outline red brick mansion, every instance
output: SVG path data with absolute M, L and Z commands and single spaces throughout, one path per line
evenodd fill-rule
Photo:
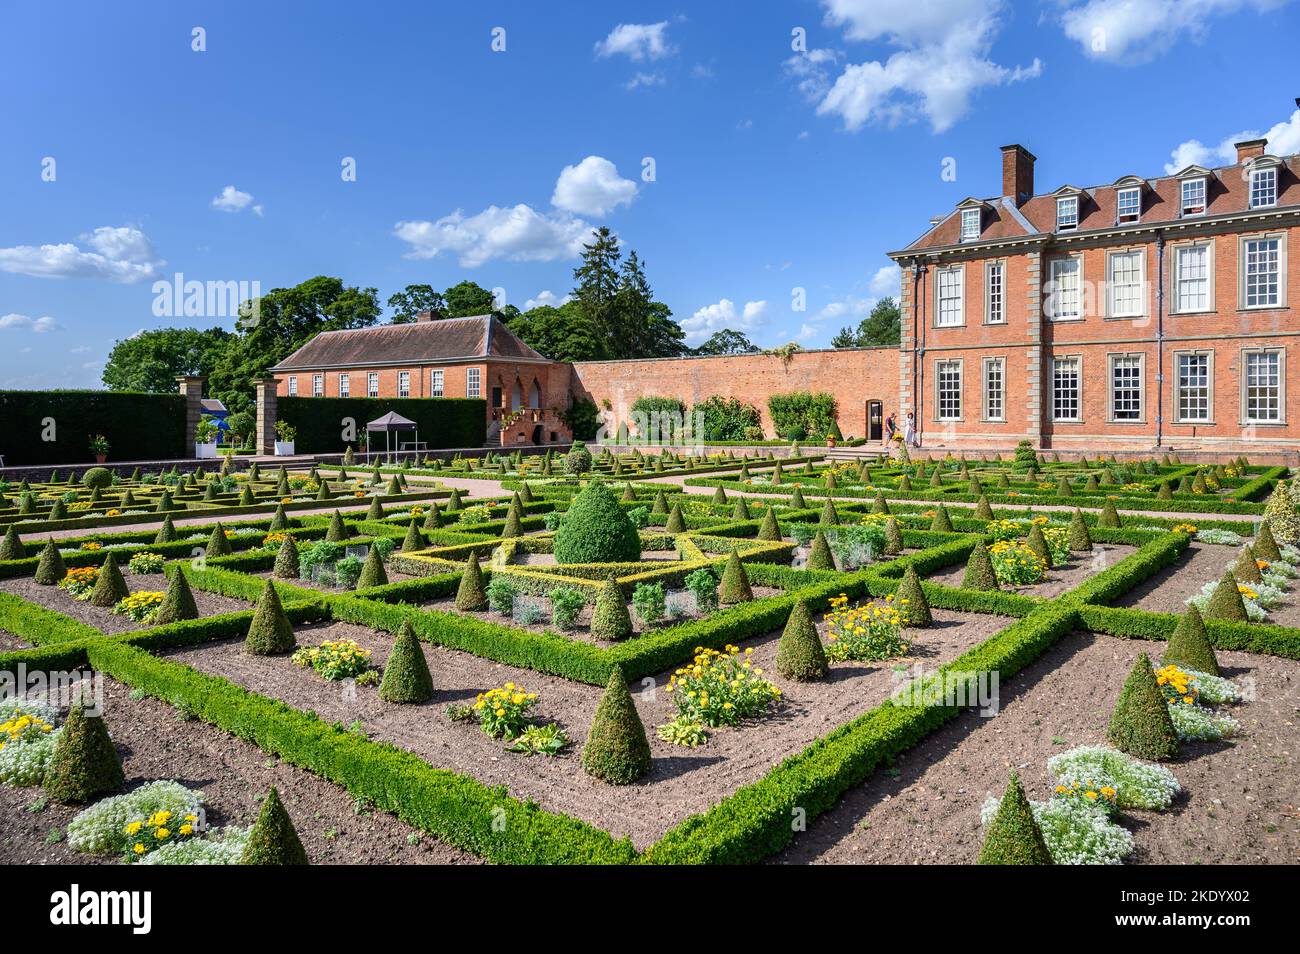
M 903 267 L 900 407 L 916 411 L 927 445 L 1005 447 L 1024 437 L 1043 447 L 1068 450 L 1173 448 L 1228 451 L 1247 447 L 1293 451 L 1300 446 L 1300 419 L 1288 409 L 1291 395 L 1300 395 L 1300 353 L 1288 362 L 1288 351 L 1300 329 L 1292 308 L 1300 303 L 1300 278 L 1289 266 L 1289 249 L 1300 241 L 1300 157 L 1270 156 L 1265 140 L 1238 143 L 1236 164 L 1212 169 L 1193 166 L 1154 179 L 1128 175 L 1102 186 L 1063 185 L 1048 193 L 1034 192 L 1034 156 L 1020 145 L 1004 146 L 1000 195 L 965 199 L 910 246 L 889 256 Z

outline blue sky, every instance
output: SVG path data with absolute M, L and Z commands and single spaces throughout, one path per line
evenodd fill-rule
M 96 387 L 105 356 L 116 339 L 167 324 L 232 325 L 224 317 L 172 318 L 155 316 L 156 281 L 259 282 L 263 291 L 325 273 L 388 295 L 413 281 L 443 287 L 469 277 L 521 307 L 567 293 L 577 246 L 592 225 L 608 224 L 645 259 L 652 284 L 696 343 L 721 326 L 742 328 L 760 345 L 821 346 L 897 286 L 884 253 L 902 247 L 963 197 L 1000 192 L 999 145 L 1021 141 L 1038 156 L 1037 188 L 1094 184 L 1192 161 L 1220 162 L 1223 145 L 1246 134 L 1271 134 L 1276 152 L 1300 152 L 1294 44 L 1300 33 L 1300 0 L 828 0 L 799 2 L 617 3 L 134 2 L 9 4 L 0 9 L 0 190 L 0 387 Z M 956 161 L 956 182 L 940 175 L 948 158 Z M 347 157 L 355 160 L 355 182 L 340 175 Z M 193 50 L 197 26 L 207 49 Z

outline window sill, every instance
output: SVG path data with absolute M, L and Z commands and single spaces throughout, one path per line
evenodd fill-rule
M 1288 423 L 1284 420 L 1256 421 L 1247 420 L 1238 422 L 1240 427 L 1285 427 Z
M 1103 318 L 1108 321 L 1149 321 L 1152 316 L 1145 314 L 1135 314 L 1133 315 L 1107 315 Z
M 1187 317 L 1214 315 L 1218 314 L 1218 309 L 1208 308 L 1206 309 L 1191 310 L 1185 311 L 1172 310 L 1168 313 L 1170 317 L 1180 317 L 1189 316 Z
M 1110 425 L 1125 426 L 1138 426 L 1147 424 L 1146 419 L 1137 420 L 1131 419 L 1120 419 L 1110 418 L 1105 422 Z
M 1239 305 L 1236 311 L 1240 314 L 1251 314 L 1263 312 L 1285 311 L 1289 310 L 1289 306 L 1285 304 L 1279 304 L 1277 305 L 1251 306 Z
M 1079 419 L 1070 419 L 1066 420 L 1058 419 L 1053 419 L 1049 422 L 1054 425 L 1062 424 L 1063 425 L 1081 425 L 1087 423 L 1083 420 Z
M 1171 426 L 1179 426 L 1194 427 L 1198 426 L 1207 427 L 1212 427 L 1217 423 L 1213 420 L 1174 420 L 1170 422 Z
M 1055 323 L 1061 323 L 1082 322 L 1086 320 L 1085 316 L 1062 317 L 1048 316 L 1048 321 Z

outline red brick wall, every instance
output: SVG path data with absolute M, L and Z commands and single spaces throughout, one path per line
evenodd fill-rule
M 881 400 L 884 416 L 898 409 L 899 351 L 893 347 L 869 349 L 797 352 L 787 364 L 778 356 L 754 355 L 578 363 L 573 366 L 574 394 L 594 400 L 601 409 L 608 405 L 620 421 L 628 418 L 633 403 L 641 396 L 676 397 L 690 406 L 714 395 L 744 400 L 760 408 L 765 434 L 775 436 L 766 402 L 771 395 L 799 391 L 829 392 L 837 399 L 839 425 L 846 438 L 866 436 L 866 401 Z
M 529 405 L 532 382 L 536 379 L 541 391 L 541 407 L 564 410 L 569 404 L 569 374 L 567 366 L 561 363 L 535 364 L 492 361 L 476 364 L 440 365 L 411 364 L 408 368 L 367 368 L 331 369 L 324 372 L 324 396 L 339 397 L 339 375 L 345 373 L 349 375 L 350 397 L 367 397 L 367 374 L 375 369 L 379 376 L 379 397 L 389 398 L 398 396 L 399 373 L 404 369 L 410 371 L 410 397 L 431 397 L 431 371 L 443 370 L 443 397 L 466 398 L 467 371 L 472 367 L 478 368 L 480 376 L 480 397 L 491 402 L 493 386 L 503 386 L 503 401 L 510 406 L 514 381 L 520 380 L 523 405 Z M 288 377 L 297 376 L 298 396 L 312 396 L 313 371 L 282 372 L 276 372 L 278 396 L 288 395 Z

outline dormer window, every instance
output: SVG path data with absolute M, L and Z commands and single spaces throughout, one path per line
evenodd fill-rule
M 961 231 L 960 238 L 962 242 L 978 240 L 981 230 L 981 210 L 976 208 L 962 210 L 961 217 Z
M 1141 189 L 1136 187 L 1118 189 L 1117 198 L 1117 224 L 1139 222 L 1141 213 Z
M 1078 196 L 1065 196 L 1057 198 L 1056 209 L 1056 231 L 1072 231 L 1078 228 Z
M 1277 199 L 1277 167 L 1269 166 L 1253 169 L 1250 178 L 1250 208 L 1268 208 L 1276 205 Z
M 1190 216 L 1203 214 L 1206 209 L 1206 180 L 1203 176 L 1181 180 L 1181 216 Z

